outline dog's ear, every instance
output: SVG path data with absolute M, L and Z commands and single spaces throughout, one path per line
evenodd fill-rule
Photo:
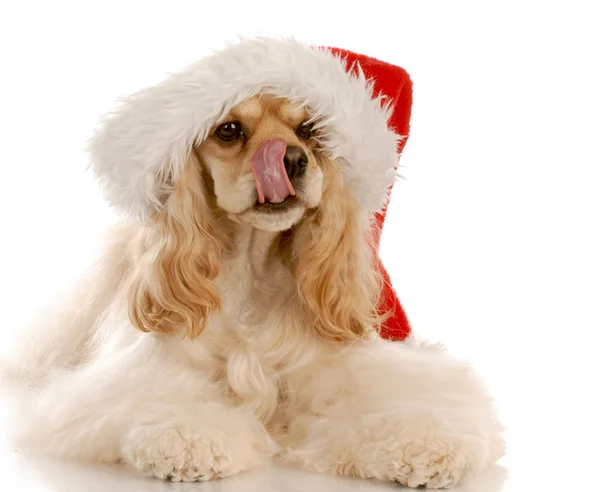
M 377 310 L 381 293 L 382 279 L 377 268 L 372 228 L 367 217 L 361 217 L 356 201 L 345 185 L 340 165 L 334 161 L 327 161 L 323 167 L 324 177 L 324 188 L 322 201 L 319 207 L 300 224 L 294 235 L 293 246 L 297 260 L 296 273 L 298 295 L 309 312 L 309 317 L 319 335 L 327 341 L 353 341 L 367 338 L 371 328 L 378 329 L 385 318 Z
M 218 275 L 222 245 L 214 226 L 215 222 L 207 202 L 201 171 L 196 157 L 192 152 L 184 169 L 173 186 L 173 190 L 161 211 L 156 214 L 142 232 L 134 258 L 135 266 L 129 288 L 129 315 L 132 323 L 142 331 L 177 334 L 193 339 L 199 336 L 210 316 L 221 309 L 220 294 L 212 282 Z

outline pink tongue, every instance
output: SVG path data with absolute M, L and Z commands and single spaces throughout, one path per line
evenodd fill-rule
M 264 203 L 268 201 L 272 203 L 281 203 L 290 195 L 295 196 L 295 191 L 287 175 L 283 159 L 287 148 L 286 142 L 281 139 L 271 139 L 266 141 L 260 146 L 251 159 L 252 169 L 258 194 L 258 199 L 260 203 Z

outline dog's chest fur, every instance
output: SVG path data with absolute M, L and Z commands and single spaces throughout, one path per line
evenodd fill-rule
M 248 335 L 260 326 L 265 329 L 275 322 L 278 314 L 290 298 L 294 291 L 294 280 L 291 272 L 284 267 L 274 247 L 277 234 L 259 231 L 253 228 L 240 226 L 236 234 L 235 249 L 226 256 L 216 283 L 221 292 L 223 307 L 223 317 L 229 322 L 237 325 L 236 333 L 240 336 Z
M 224 394 L 236 402 L 250 407 L 264 420 L 270 420 L 276 412 L 280 412 L 286 397 L 288 375 L 310 361 L 313 352 L 311 331 L 304 325 L 295 292 L 295 282 L 292 272 L 281 263 L 274 241 L 278 238 L 275 234 L 258 231 L 250 227 L 241 227 L 236 236 L 236 248 L 224 260 L 216 284 L 221 292 L 223 309 L 221 314 L 211 319 L 204 333 L 194 344 L 197 354 L 202 353 L 213 376 L 223 387 Z

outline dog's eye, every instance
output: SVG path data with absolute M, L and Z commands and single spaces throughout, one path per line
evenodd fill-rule
M 309 122 L 302 122 L 298 127 L 296 131 L 297 135 L 301 138 L 305 139 L 309 139 L 312 135 L 313 129 L 313 123 Z
M 217 129 L 215 133 L 220 139 L 227 142 L 232 141 L 244 135 L 244 133 L 241 124 L 238 122 L 228 122 L 220 125 Z

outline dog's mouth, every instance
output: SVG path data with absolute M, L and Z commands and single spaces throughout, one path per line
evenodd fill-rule
M 286 211 L 290 209 L 300 205 L 301 203 L 297 196 L 291 196 L 291 195 L 280 202 L 274 203 L 267 201 L 261 204 L 258 198 L 255 204 L 254 209 L 261 212 L 272 213 Z

